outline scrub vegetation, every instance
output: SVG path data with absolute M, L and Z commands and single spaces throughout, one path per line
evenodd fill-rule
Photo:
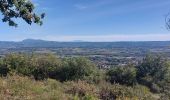
M 116 66 L 106 70 L 100 69 L 94 64 L 86 58 L 81 57 L 63 58 L 59 58 L 54 55 L 50 54 L 10 54 L 0 59 L 0 76 L 1 74 L 0 83 L 0 99 L 3 100 L 9 99 L 16 100 L 78 100 L 126 100 L 124 99 L 131 100 L 170 100 L 170 64 L 168 60 L 159 56 L 148 55 L 137 65 L 130 64 L 125 66 Z

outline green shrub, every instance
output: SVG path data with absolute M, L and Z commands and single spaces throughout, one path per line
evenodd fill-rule
M 153 78 L 157 78 L 162 79 L 160 78 L 164 76 L 164 74 L 165 70 L 166 72 L 166 67 L 165 62 L 162 58 L 161 60 L 161 57 L 157 56 L 147 55 L 143 60 L 141 64 L 140 63 L 138 67 L 137 65 L 138 77 L 153 76 Z
M 117 83 L 127 85 L 132 85 L 136 84 L 137 80 L 136 82 L 136 68 L 133 66 L 130 65 L 126 66 L 122 66 L 114 67 L 107 72 L 106 75 L 108 76 L 108 80 L 112 83 Z
M 31 60 L 30 66 L 35 69 L 32 71 L 32 73 L 36 80 L 41 80 L 49 78 L 47 77 L 54 78 L 56 77 L 54 73 L 57 69 L 58 68 L 61 66 L 61 60 L 56 57 L 56 56 L 49 54 L 46 54 L 42 55 L 34 55 Z
M 90 82 L 96 82 L 100 81 L 101 78 L 100 77 L 101 73 L 100 72 L 95 65 L 85 58 L 80 57 L 78 58 L 70 58 L 62 60 L 57 58 L 55 55 L 49 54 L 30 54 L 32 55 L 26 54 L 11 54 L 7 55 L 1 60 L 0 65 L 0 74 L 3 75 L 7 75 L 7 73 L 15 73 L 27 76 L 35 76 L 33 77 L 37 80 L 43 80 L 49 78 L 62 80 L 61 81 L 73 80 L 77 80 L 82 79 L 87 80 Z
M 105 100 L 156 100 L 153 96 L 151 92 L 150 92 L 148 88 L 143 86 L 137 85 L 133 87 L 116 84 L 111 84 L 113 85 L 106 83 L 101 85 L 100 86 L 100 90 L 99 95 L 100 93 L 100 99 Z
M 93 96 L 94 95 L 88 94 L 84 96 L 83 99 L 84 100 L 98 100 L 98 98 Z
M 98 91 L 96 86 L 92 84 L 90 84 L 85 81 L 80 81 L 80 80 L 76 82 L 72 81 L 70 82 L 66 82 L 65 85 L 68 86 L 65 90 L 67 91 L 65 92 L 74 95 L 72 96 L 77 96 L 82 99 L 83 97 L 84 99 L 82 100 L 93 100 L 93 99 L 98 97 L 97 91 L 98 93 Z M 92 99 L 87 99 L 89 98 L 94 98 Z
M 79 79 L 83 80 L 88 79 L 90 80 L 95 78 L 96 76 L 97 78 L 97 74 L 98 70 L 96 66 L 87 59 L 85 58 L 80 57 L 76 58 L 72 58 L 64 59 L 63 64 L 63 66 L 56 72 L 58 77 L 57 79 L 62 80 L 60 81 L 75 80 L 79 80 Z
M 8 76 L 5 78 L 0 78 L 0 100 L 71 100 L 72 97 L 65 93 L 64 90 L 62 83 L 58 82 L 59 81 L 49 79 L 44 81 L 35 81 L 35 80 L 28 77 L 23 77 L 16 75 L 12 75 L 14 76 Z
M 27 76 L 35 76 L 33 77 L 37 80 L 41 80 L 46 79 L 49 77 L 54 78 L 56 77 L 55 74 L 53 74 L 61 64 L 61 62 L 56 56 L 49 54 L 38 55 L 34 54 L 31 55 L 27 54 L 10 54 L 6 56 L 2 59 L 2 63 L 0 63 L 0 70 L 1 68 L 0 74 L 6 75 L 9 72 L 15 73 Z
M 142 63 L 137 66 L 137 78 L 139 83 L 145 85 L 149 87 L 152 91 L 153 92 L 159 93 L 164 90 L 163 88 L 165 84 L 170 82 L 170 66 L 168 62 L 164 59 L 159 56 L 148 55 L 143 59 Z
M 0 76 L 5 76 L 3 77 L 7 76 L 7 75 L 9 71 L 10 70 L 6 67 L 8 66 L 5 66 L 3 61 L 4 60 L 0 59 Z
M 31 68 L 29 62 L 30 56 L 22 54 L 9 54 L 8 56 L 7 54 L 3 60 L 3 66 L 9 70 L 11 72 L 13 72 L 24 75 L 31 76 L 31 71 L 32 73 L 33 68 Z

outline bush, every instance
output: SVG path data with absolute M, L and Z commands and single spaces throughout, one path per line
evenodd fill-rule
M 100 86 L 100 90 L 99 95 L 100 93 L 100 99 L 103 100 L 156 100 L 153 96 L 151 92 L 150 92 L 148 88 L 143 86 L 137 85 L 133 87 L 128 87 L 123 85 L 115 84 L 111 84 L 113 85 L 106 83 L 101 85 Z
M 146 56 L 141 63 L 137 66 L 130 65 L 124 66 L 114 67 L 108 70 L 99 70 L 92 62 L 85 58 L 80 57 L 72 58 L 58 59 L 55 55 L 47 54 L 30 54 L 32 55 L 24 54 L 10 54 L 0 59 L 0 76 L 8 76 L 6 77 L 0 78 L 0 97 L 10 96 L 10 99 L 20 98 L 24 99 L 26 97 L 30 97 L 26 94 L 28 90 L 28 95 L 37 94 L 33 97 L 44 99 L 58 99 L 62 98 L 64 100 L 70 99 L 79 100 L 95 100 L 99 99 L 106 100 L 122 99 L 123 100 L 127 98 L 130 99 L 136 99 L 153 100 L 157 100 L 160 96 L 160 98 L 169 100 L 170 96 L 170 63 L 160 57 L 154 56 Z M 161 95 L 157 95 L 150 93 L 149 89 L 154 93 L 158 93 Z M 51 79 L 55 79 L 63 82 L 62 83 Z M 33 76 L 36 81 L 32 79 L 28 79 Z M 108 82 L 109 83 L 105 82 L 106 77 Z M 43 98 L 39 97 L 43 95 Z M 137 82 L 141 85 L 136 84 Z M 63 81 L 68 81 L 64 83 Z M 34 83 L 36 84 L 34 87 Z
M 30 66 L 35 69 L 32 71 L 32 73 L 36 80 L 41 80 L 49 78 L 47 77 L 51 78 L 55 78 L 56 76 L 55 72 L 61 65 L 61 60 L 56 57 L 56 56 L 49 54 L 46 54 L 42 55 L 34 55 L 31 60 L 31 62 L 29 66 Z
M 125 85 L 132 85 L 136 84 L 137 80 L 136 82 L 136 68 L 130 65 L 126 66 L 122 66 L 114 67 L 107 72 L 106 75 L 108 76 L 108 80 L 112 83 L 117 83 Z
M 70 82 L 66 82 L 65 85 L 68 86 L 65 90 L 67 91 L 65 92 L 74 95 L 72 96 L 77 96 L 82 99 L 83 97 L 84 100 L 88 100 L 88 98 L 97 98 L 98 96 L 97 91 L 98 93 L 97 87 L 94 85 L 88 83 L 84 81 L 80 81 L 80 80 L 76 82 L 72 81 Z
M 16 75 L 12 75 L 14 76 L 8 76 L 5 78 L 0 78 L 0 100 L 72 100 L 69 98 L 71 98 L 68 94 L 64 93 L 63 87 L 62 83 L 59 82 L 55 80 L 37 81 L 33 80 L 35 79 L 31 79 L 28 77 L 23 77 Z
M 60 81 L 75 80 L 79 80 L 94 79 L 97 75 L 98 70 L 96 66 L 87 59 L 85 58 L 79 57 L 77 58 L 72 58 L 64 59 L 63 64 L 63 66 L 58 70 L 57 70 L 56 74 L 57 72 L 58 78 L 56 79 L 62 80 Z
M 30 57 L 30 56 L 22 54 L 9 54 L 8 56 L 7 54 L 3 60 L 3 66 L 11 72 L 15 72 L 19 74 L 30 76 L 31 76 L 31 75 L 33 68 L 31 68 L 29 63 Z
M 148 86 L 152 91 L 153 92 L 159 93 L 159 92 L 163 91 L 163 88 L 165 84 L 170 82 L 170 66 L 167 62 L 166 59 L 164 59 L 159 56 L 148 55 L 143 59 L 142 63 L 137 66 L 137 74 L 138 82 L 141 84 Z
M 4 75 L 7 75 L 8 72 L 15 73 L 27 76 L 35 76 L 33 77 L 37 80 L 41 80 L 46 79 L 49 77 L 54 78 L 52 77 L 56 77 L 51 73 L 54 73 L 59 66 L 61 65 L 61 61 L 56 57 L 54 55 L 48 54 L 41 55 L 37 55 L 31 54 L 33 55 L 23 54 L 10 54 L 6 56 L 2 59 L 2 63 L 0 63 L 0 69 L 1 69 L 0 73 Z
M 7 76 L 7 73 L 8 75 L 9 70 L 4 64 L 3 60 L 1 58 L 0 61 L 0 76 L 5 76 L 3 77 Z
M 96 81 L 94 82 L 96 82 L 100 81 L 101 78 L 100 77 L 101 73 L 100 72 L 95 65 L 85 58 L 80 57 L 78 58 L 70 58 L 62 60 L 57 58 L 56 56 L 49 54 L 30 54 L 32 55 L 26 54 L 9 54 L 2 59 L 0 63 L 0 74 L 4 76 L 8 74 L 6 73 L 15 73 L 27 76 L 35 76 L 33 77 L 37 80 L 43 80 L 49 78 L 62 80 L 61 81 L 73 80 L 77 80 L 81 79 L 87 80 L 90 82 Z
M 156 78 L 156 77 L 160 79 L 161 79 L 161 77 L 165 76 L 163 75 L 166 70 L 166 67 L 165 62 L 162 58 L 161 60 L 161 57 L 157 56 L 147 55 L 143 60 L 141 64 L 139 64 L 139 66 L 137 68 L 138 73 L 138 77 L 153 76 L 155 76 L 152 78 Z

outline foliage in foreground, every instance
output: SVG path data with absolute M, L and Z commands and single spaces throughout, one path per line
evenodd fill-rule
M 105 83 L 109 85 L 100 84 L 96 85 L 97 84 L 90 84 L 85 81 L 70 81 L 62 83 L 58 81 L 50 79 L 42 81 L 37 81 L 33 79 L 27 77 L 23 77 L 16 75 L 12 75 L 14 76 L 8 76 L 4 78 L 0 78 L 0 99 L 3 100 L 9 99 L 10 100 L 59 100 L 100 100 L 98 99 L 107 100 L 113 100 L 117 98 L 120 98 L 120 100 L 125 100 L 123 99 L 128 98 L 129 100 L 133 99 L 138 98 L 146 100 L 155 100 L 152 93 L 150 93 L 148 88 L 143 86 L 127 87 L 122 85 Z
M 35 6 L 30 0 L 0 0 L 0 12 L 2 13 L 3 17 L 2 21 L 5 22 L 6 22 L 10 25 L 8 26 L 13 26 L 17 27 L 17 23 L 15 23 L 14 19 L 19 18 L 23 19 L 26 22 L 31 25 L 32 23 L 36 23 L 37 24 L 42 25 L 42 20 L 40 19 L 44 18 L 44 15 L 46 14 L 41 14 L 43 15 L 39 16 L 34 12 Z
M 97 99 L 106 100 L 113 100 L 118 99 L 122 100 L 126 99 L 133 100 L 131 99 L 148 100 L 170 100 L 170 62 L 158 56 L 154 56 L 148 55 L 144 58 L 142 62 L 137 65 L 133 65 L 114 67 L 106 71 L 98 69 L 92 62 L 87 59 L 82 57 L 74 58 L 66 58 L 62 59 L 55 56 L 51 54 L 30 54 L 32 55 L 24 54 L 10 54 L 0 59 L 0 74 L 3 78 L 0 78 L 0 93 L 1 97 L 8 97 L 14 99 L 32 99 L 39 98 L 42 100 L 64 100 L 99 100 Z M 46 97 L 41 98 L 44 94 Z
M 109 81 L 112 83 L 119 83 L 125 85 L 133 85 L 137 83 L 136 76 L 137 72 L 135 67 L 133 65 L 129 65 L 127 66 L 121 66 L 115 67 L 111 69 L 107 72 L 107 76 L 109 76 Z
M 2 76 L 6 76 L 8 73 L 12 73 L 14 72 L 18 74 L 28 76 L 32 76 L 37 80 L 43 80 L 49 78 L 56 79 L 61 81 L 74 80 L 80 80 L 78 79 L 84 80 L 88 79 L 86 80 L 98 81 L 97 78 L 100 77 L 99 74 L 100 72 L 98 68 L 88 60 L 84 58 L 80 57 L 78 58 L 74 58 L 60 59 L 55 56 L 51 54 L 36 55 L 32 54 L 33 55 L 21 54 L 10 54 L 5 57 L 6 58 L 1 59 L 0 68 L 0 73 Z

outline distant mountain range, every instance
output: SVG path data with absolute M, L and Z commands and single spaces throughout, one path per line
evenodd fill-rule
M 68 47 L 73 48 L 77 47 L 84 48 L 115 48 L 115 47 L 119 48 L 123 48 L 138 47 L 148 47 L 146 48 L 153 47 L 151 48 L 156 47 L 162 48 L 160 47 L 168 47 L 166 46 L 170 47 L 170 41 L 149 41 L 133 42 L 87 42 L 79 40 L 74 41 L 70 42 L 65 42 L 49 41 L 42 40 L 30 39 L 26 39 L 24 40 L 19 42 L 7 41 L 0 41 L 0 48 L 20 48 L 24 47 L 41 48 L 66 48 Z

